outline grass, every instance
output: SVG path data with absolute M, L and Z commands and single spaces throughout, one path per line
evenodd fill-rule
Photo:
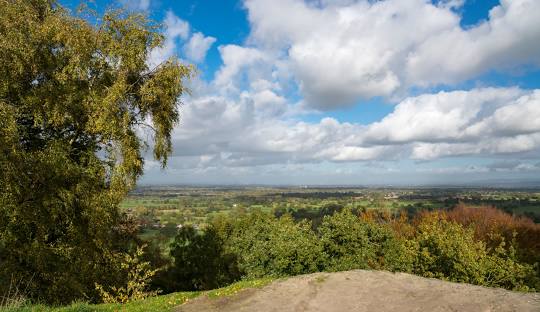
M 148 298 L 144 300 L 136 301 L 125 304 L 102 304 L 74 303 L 69 306 L 59 307 L 50 307 L 42 305 L 31 305 L 14 308 L 0 308 L 1 312 L 113 312 L 117 311 L 136 312 L 143 312 L 147 311 L 160 312 L 170 311 L 175 307 L 180 305 L 204 293 L 210 298 L 215 298 L 233 295 L 243 289 L 250 288 L 261 288 L 274 280 L 266 277 L 262 279 L 240 281 L 225 287 L 205 292 L 180 292 Z
M 216 298 L 226 296 L 234 295 L 239 291 L 243 289 L 250 288 L 259 288 L 263 287 L 273 281 L 275 279 L 269 278 L 261 278 L 263 279 L 249 280 L 241 281 L 237 282 L 225 287 L 209 291 L 206 293 L 209 298 Z
M 315 282 L 318 283 L 323 283 L 328 279 L 328 275 L 324 274 L 325 275 L 320 275 L 315 278 Z
M 35 305 L 3 310 L 7 312 L 101 312 L 126 311 L 133 312 L 156 311 L 170 311 L 174 307 L 182 304 L 189 300 L 198 296 L 201 292 L 179 292 L 170 294 L 149 298 L 144 300 L 136 301 L 125 304 L 99 304 L 95 305 L 86 303 L 73 303 L 72 305 L 63 307 L 49 307 L 42 305 Z

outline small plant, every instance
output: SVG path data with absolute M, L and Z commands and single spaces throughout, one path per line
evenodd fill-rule
M 315 282 L 320 284 L 325 282 L 328 278 L 328 275 L 319 275 L 315 278 Z
M 106 291 L 104 287 L 96 282 L 95 286 L 99 294 L 104 303 L 122 303 L 122 304 L 133 301 L 140 300 L 150 297 L 156 296 L 161 291 L 148 291 L 148 286 L 151 280 L 160 269 L 152 269 L 149 262 L 142 261 L 143 252 L 144 246 L 138 247 L 134 255 L 125 254 L 123 260 L 120 265 L 123 270 L 126 270 L 127 274 L 127 283 L 125 286 L 119 287 L 114 286 L 110 287 L 110 291 Z
M 19 279 L 12 275 L 10 280 L 10 284 L 4 294 L 0 294 L 0 310 L 4 309 L 17 308 L 21 307 L 27 303 L 26 294 L 28 290 L 28 287 L 31 283 L 31 278 L 24 287 L 24 281 Z

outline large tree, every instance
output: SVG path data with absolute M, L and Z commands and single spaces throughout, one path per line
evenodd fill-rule
M 149 68 L 147 60 L 150 51 L 161 44 L 163 39 L 157 26 L 152 24 L 142 15 L 110 11 L 100 17 L 82 18 L 71 14 L 52 0 L 0 0 L 0 294 L 11 278 L 20 281 L 31 297 L 51 303 L 61 303 L 95 296 L 94 282 L 115 283 L 115 253 L 123 249 L 118 204 L 134 184 L 143 171 L 143 155 L 147 146 L 152 146 L 154 157 L 165 165 L 171 150 L 171 131 L 179 119 L 178 99 L 184 91 L 183 80 L 191 75 L 191 69 L 173 58 L 154 68 Z M 153 129 L 150 142 L 143 141 L 139 134 L 142 128 Z

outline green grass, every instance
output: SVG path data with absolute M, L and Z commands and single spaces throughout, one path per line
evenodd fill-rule
M 315 282 L 319 283 L 323 283 L 328 279 L 328 275 L 320 275 L 315 278 Z
M 215 298 L 224 296 L 228 296 L 236 294 L 240 290 L 248 288 L 261 288 L 275 280 L 271 278 L 261 278 L 263 279 L 249 280 L 241 281 L 237 282 L 225 287 L 209 291 L 206 293 L 209 298 Z
M 42 305 L 32 305 L 16 308 L 0 309 L 3 312 L 112 312 L 116 311 L 137 312 L 147 312 L 145 311 L 160 312 L 170 311 L 175 307 L 180 305 L 204 293 L 210 298 L 215 298 L 233 295 L 242 289 L 251 288 L 259 288 L 265 286 L 274 280 L 270 278 L 263 278 L 261 279 L 240 281 L 225 287 L 205 292 L 180 292 L 164 295 L 148 298 L 144 300 L 136 301 L 125 304 L 99 304 L 95 305 L 86 303 L 75 303 L 69 306 L 59 307 L 49 307 Z
M 136 301 L 125 304 L 101 304 L 95 305 L 84 303 L 75 303 L 69 306 L 61 307 L 49 307 L 41 305 L 34 305 L 18 308 L 3 310 L 7 312 L 87 312 L 126 311 L 133 312 L 156 311 L 171 311 L 173 307 L 180 305 L 191 299 L 200 295 L 200 292 L 180 292 L 149 298 L 144 300 Z

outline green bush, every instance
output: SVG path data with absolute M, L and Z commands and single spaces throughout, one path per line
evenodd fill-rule
M 238 256 L 238 265 L 245 277 L 252 278 L 267 276 L 285 276 L 316 272 L 320 269 L 322 250 L 315 233 L 311 229 L 311 224 L 306 221 L 295 223 L 291 217 L 286 215 L 278 219 L 269 214 L 258 212 L 242 216 L 230 226 L 227 242 L 227 249 Z
M 481 261 L 487 255 L 485 247 L 483 243 L 474 240 L 473 232 L 465 229 L 458 224 L 442 220 L 435 219 L 423 222 L 419 225 L 417 231 L 413 246 L 416 250 L 416 257 L 414 265 L 414 273 L 427 277 L 445 279 L 457 282 L 463 282 L 477 284 L 482 284 L 483 278 L 483 274 L 481 268 Z
M 288 216 L 278 218 L 259 212 L 245 215 L 221 228 L 230 251 L 238 256 L 239 267 L 247 277 L 294 275 L 313 272 L 317 270 L 336 271 L 355 269 L 381 269 L 393 271 L 410 272 L 424 276 L 459 282 L 518 290 L 530 290 L 538 287 L 538 282 L 532 265 L 519 262 L 516 256 L 517 251 L 512 244 L 509 248 L 504 241 L 496 248 L 487 248 L 484 242 L 476 240 L 472 229 L 467 229 L 456 223 L 446 221 L 435 214 L 416 225 L 411 239 L 397 235 L 390 224 L 361 219 L 346 208 L 345 210 L 325 217 L 315 233 L 308 222 L 304 221 L 296 223 Z
M 533 266 L 524 263 L 520 263 L 516 260 L 514 248 L 504 248 L 505 241 L 495 249 L 488 249 L 483 241 L 474 240 L 474 233 L 473 229 L 463 227 L 459 224 L 442 219 L 434 215 L 422 221 L 418 226 L 416 235 L 411 242 L 411 246 L 415 250 L 414 273 L 422 276 L 442 279 L 457 282 L 462 282 L 493 287 L 501 287 L 518 290 L 529 290 L 536 285 Z
M 325 216 L 321 225 L 318 230 L 323 248 L 325 262 L 324 266 L 325 270 L 332 271 L 338 271 L 356 269 L 381 269 L 407 271 L 411 270 L 412 258 L 405 246 L 405 241 L 397 239 L 392 231 L 389 227 L 371 222 L 364 221 L 347 209 L 342 211 L 331 216 Z
M 540 288 L 538 278 L 534 271 L 539 266 L 520 262 L 518 245 L 513 242 L 508 244 L 504 237 L 498 238 L 499 245 L 491 247 L 474 235 L 474 229 L 447 220 L 444 213 L 423 213 L 411 223 L 405 215 L 391 215 L 387 213 L 363 213 L 358 216 L 349 208 L 323 217 L 318 227 L 314 229 L 309 221 L 303 220 L 298 222 L 286 214 L 279 217 L 259 211 L 247 213 L 239 212 L 233 216 L 219 216 L 214 218 L 210 226 L 202 232 L 188 227 L 181 230 L 172 246 L 172 254 L 175 260 L 174 274 L 165 281 L 179 289 L 205 289 L 221 286 L 241 278 L 280 277 L 323 271 L 338 271 L 356 269 L 369 269 L 408 272 L 423 276 L 458 282 L 465 282 L 479 285 L 525 291 Z
M 485 276 L 484 281 L 484 285 L 494 287 L 500 287 L 513 290 L 526 291 L 534 291 L 540 289 L 540 280 L 535 270 L 535 265 L 531 265 L 527 263 L 519 263 L 514 241 L 508 248 L 505 248 L 506 242 L 503 240 L 499 246 L 489 252 L 483 263 L 483 267 Z

